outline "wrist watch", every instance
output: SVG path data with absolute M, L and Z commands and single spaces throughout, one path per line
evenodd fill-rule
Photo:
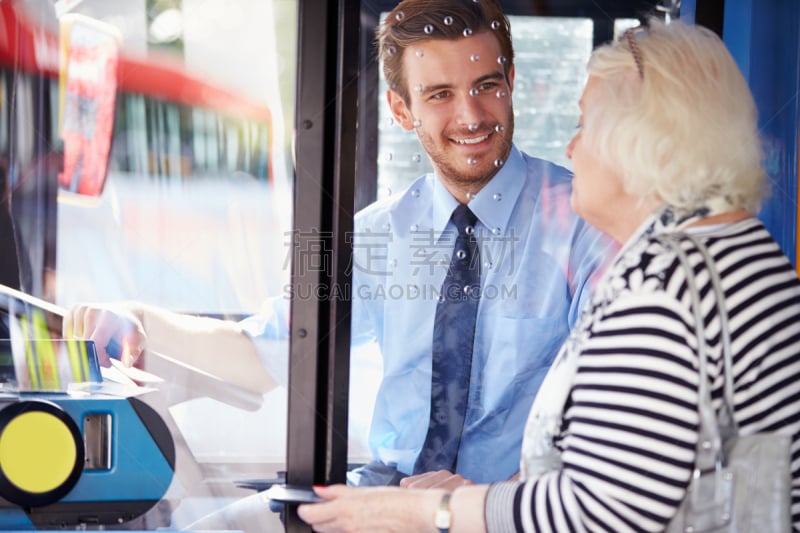
M 434 519 L 435 527 L 438 528 L 440 533 L 448 533 L 452 523 L 452 513 L 450 509 L 450 504 L 451 492 L 445 492 L 443 495 L 438 506 Z

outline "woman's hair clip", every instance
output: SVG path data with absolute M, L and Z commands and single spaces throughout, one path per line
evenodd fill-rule
M 637 38 L 637 34 L 640 34 L 646 31 L 646 27 L 640 25 L 627 29 L 621 36 L 620 40 L 624 39 L 628 44 L 629 49 L 635 61 L 640 78 L 642 81 L 644 78 L 644 73 L 643 60 L 641 50 L 636 42 Z

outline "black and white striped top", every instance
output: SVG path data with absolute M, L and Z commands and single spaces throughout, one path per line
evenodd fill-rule
M 674 224 L 657 221 L 619 254 L 594 296 L 584 327 L 588 330 L 579 346 L 575 379 L 564 408 L 562 428 L 554 442 L 562 452 L 563 467 L 525 483 L 500 483 L 492 486 L 485 506 L 488 531 L 662 531 L 679 506 L 692 473 L 698 433 L 698 378 L 695 327 L 684 273 L 674 252 L 664 246 L 652 235 L 676 229 Z M 733 355 L 735 417 L 741 434 L 776 432 L 791 435 L 792 512 L 795 531 L 800 531 L 800 282 L 795 270 L 761 223 L 755 218 L 698 233 L 715 260 L 725 294 Z M 714 406 L 719 409 L 723 392 L 720 328 L 713 289 L 701 256 L 688 239 L 682 243 L 696 272 L 709 347 L 709 375 Z

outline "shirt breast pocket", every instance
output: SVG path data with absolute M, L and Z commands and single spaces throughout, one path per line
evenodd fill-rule
M 568 333 L 567 317 L 557 316 L 535 317 L 489 316 L 484 331 L 483 342 L 487 359 L 485 371 L 488 376 L 504 380 L 508 383 L 534 379 L 541 380 L 552 363 Z

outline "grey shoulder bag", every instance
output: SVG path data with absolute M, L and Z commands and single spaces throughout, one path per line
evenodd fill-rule
M 675 251 L 686 273 L 688 289 L 691 297 L 698 341 L 699 401 L 700 424 L 694 473 L 680 507 L 666 529 L 668 533 L 727 532 L 782 532 L 791 530 L 790 492 L 791 486 L 790 459 L 790 436 L 771 433 L 763 433 L 741 436 L 733 416 L 733 385 L 731 344 L 723 291 L 714 262 L 703 243 L 692 235 L 677 233 L 660 237 L 660 241 Z M 720 315 L 725 377 L 723 407 L 718 418 L 713 410 L 707 376 L 707 350 L 699 295 L 693 269 L 679 242 L 685 238 L 689 239 L 702 254 L 710 276 Z

